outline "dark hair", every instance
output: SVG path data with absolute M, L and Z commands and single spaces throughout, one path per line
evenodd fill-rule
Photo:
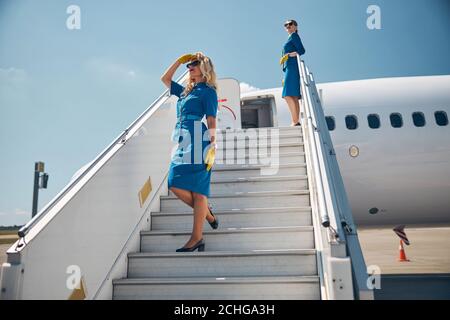
M 298 27 L 298 24 L 296 21 L 297 20 L 290 19 L 286 21 L 285 24 L 287 23 L 291 23 L 295 26 Z M 295 32 L 298 33 L 298 28 L 297 29 Z

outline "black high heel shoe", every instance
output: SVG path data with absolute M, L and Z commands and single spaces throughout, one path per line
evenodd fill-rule
M 208 220 L 208 222 L 213 229 L 217 229 L 219 224 L 219 221 L 217 217 L 212 213 L 211 209 L 212 208 L 208 206 L 208 208 L 210 212 L 210 214 L 214 217 L 214 221 L 213 222 L 209 222 Z
M 197 248 L 199 252 L 203 252 L 205 248 L 205 244 L 203 238 L 202 238 L 193 246 L 189 248 L 187 248 L 183 247 L 176 250 L 176 252 L 194 252 Z

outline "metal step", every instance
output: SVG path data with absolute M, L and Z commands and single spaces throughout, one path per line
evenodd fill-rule
M 134 299 L 171 300 L 232 300 L 236 299 L 243 300 L 256 299 L 260 300 L 277 299 L 289 299 L 293 300 L 320 299 L 320 285 L 318 276 L 297 276 L 293 277 L 277 276 L 270 277 L 253 277 L 197 278 L 189 277 L 185 278 L 135 279 L 122 279 L 113 281 L 114 288 L 113 293 L 113 299 Z
M 307 175 L 293 175 L 289 176 L 262 176 L 242 178 L 225 178 L 216 180 L 210 184 L 211 194 L 219 194 L 229 192 L 239 192 L 262 191 L 275 190 L 279 191 L 286 190 L 304 190 L 308 189 L 308 179 Z
M 261 176 L 272 176 L 301 175 L 305 175 L 307 172 L 307 167 L 306 163 L 291 163 L 287 164 L 281 164 L 277 166 L 275 165 L 271 166 L 258 164 L 259 165 L 243 164 L 239 164 L 229 165 L 218 167 L 213 166 L 211 176 L 211 182 L 218 179 L 227 178 L 241 178 Z M 264 171 L 269 169 L 274 171 Z
M 254 131 L 258 133 L 260 132 L 264 132 L 270 130 L 279 130 L 280 134 L 295 133 L 297 132 L 302 133 L 302 131 L 301 126 L 287 126 L 283 127 L 268 127 L 258 128 L 236 129 L 217 129 L 216 132 L 218 135 L 221 134 L 235 133 L 238 134 L 247 134 L 252 131 Z
M 203 230 L 203 238 L 205 242 L 205 252 L 218 251 L 237 251 L 260 250 L 293 249 L 314 249 L 313 226 L 292 226 L 290 227 L 241 228 L 232 228 L 212 230 Z M 190 237 L 191 231 L 153 231 L 141 231 L 141 252 L 173 252 L 184 245 Z
M 315 250 L 300 250 L 277 250 L 261 252 L 209 252 L 153 253 L 132 253 L 128 255 L 128 278 L 189 277 L 222 277 L 245 276 L 275 276 L 279 275 L 288 276 L 308 276 L 317 275 L 317 270 Z
M 244 208 L 252 207 L 255 208 L 275 206 L 282 203 L 291 206 L 310 206 L 310 199 L 309 190 L 305 189 L 303 190 L 289 190 L 277 191 L 273 190 L 269 191 L 241 192 L 229 192 L 221 194 L 213 194 L 208 198 L 210 203 L 217 208 L 223 209 Z M 175 196 L 170 195 L 160 197 L 162 211 L 171 211 L 178 212 L 186 210 L 187 205 Z
M 294 152 L 304 152 L 304 142 L 294 142 L 286 143 L 282 142 L 277 144 L 267 143 L 267 145 L 263 146 L 259 144 L 243 145 L 236 145 L 232 144 L 231 146 L 221 143 L 217 143 L 216 157 L 224 158 L 225 157 L 230 157 L 243 156 L 251 154 L 258 154 L 266 157 L 273 153 Z
M 277 137 L 277 135 L 272 136 L 272 132 L 267 132 L 267 136 L 265 132 L 254 134 L 249 135 L 241 134 L 235 134 L 231 133 L 223 134 L 218 133 L 216 136 L 216 140 L 218 144 L 222 144 L 226 141 L 232 141 L 238 143 L 242 143 L 242 141 L 247 141 L 247 143 L 255 144 L 265 139 L 268 141 L 277 140 L 284 143 L 295 142 L 303 142 L 303 137 L 301 131 L 296 132 L 286 132 L 288 133 L 279 132 Z
M 270 226 L 285 227 L 298 225 L 307 226 L 312 225 L 311 211 L 311 207 L 307 206 L 303 207 L 246 209 L 236 210 L 217 210 L 213 207 L 213 213 L 219 218 L 219 228 L 235 228 L 258 227 L 272 227 Z M 193 214 L 192 209 L 181 213 L 165 212 L 151 212 L 151 226 L 152 230 L 192 230 L 193 220 Z M 210 230 L 211 228 L 207 221 L 204 222 L 204 230 Z
M 281 191 L 286 189 L 291 190 L 308 189 L 308 184 L 307 175 L 291 175 L 289 176 L 261 176 L 242 178 L 223 178 L 212 181 L 210 187 L 211 195 L 230 192 L 238 192 L 261 191 L 276 190 Z M 169 195 L 174 195 L 174 193 L 169 190 Z
M 255 152 L 250 154 L 246 153 L 233 154 L 229 155 L 216 153 L 215 162 L 212 169 L 226 167 L 232 165 L 240 165 L 247 164 L 256 165 L 261 164 L 261 165 L 273 163 L 283 164 L 296 163 L 306 163 L 305 153 L 300 151 L 296 152 L 290 152 L 274 153 L 268 154 Z

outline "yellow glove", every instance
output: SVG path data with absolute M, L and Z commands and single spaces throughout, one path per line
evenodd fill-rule
M 187 54 L 183 55 L 177 59 L 178 62 L 182 64 L 189 62 L 196 59 L 197 57 L 196 55 L 190 54 Z
M 289 56 L 290 55 L 286 54 L 280 59 L 279 64 L 281 65 L 287 61 L 289 57 Z
M 208 151 L 207 152 L 205 159 L 205 164 L 206 162 L 207 166 L 206 170 L 209 171 L 213 165 L 213 164 L 215 160 L 215 149 L 216 151 L 215 145 L 211 145 Z

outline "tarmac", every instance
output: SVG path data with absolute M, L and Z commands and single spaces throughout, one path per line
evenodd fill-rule
M 405 232 L 411 245 L 403 245 L 408 262 L 399 262 L 399 238 L 393 231 L 391 227 L 382 228 L 358 229 L 358 233 L 362 250 L 367 266 L 374 270 L 378 268 L 381 274 L 380 289 L 374 289 L 375 300 L 415 300 L 419 299 L 432 300 L 450 300 L 450 227 L 406 227 Z
M 392 231 L 392 228 L 374 228 L 368 229 L 358 228 L 359 239 L 367 266 L 378 266 L 383 274 L 425 274 L 450 273 L 450 227 L 425 228 L 421 227 L 410 228 L 406 227 L 405 232 L 411 245 L 404 245 L 405 254 L 409 262 L 398 262 L 400 238 Z

